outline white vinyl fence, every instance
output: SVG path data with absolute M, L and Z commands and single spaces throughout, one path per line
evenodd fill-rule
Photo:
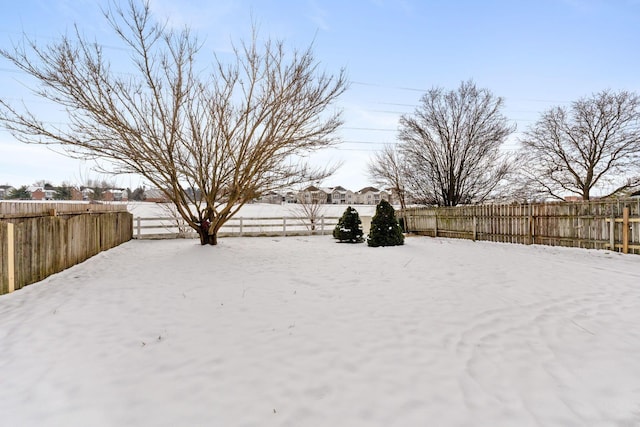
M 339 217 L 322 217 L 315 219 L 314 224 L 308 217 L 300 217 L 289 216 L 285 217 L 233 217 L 222 226 L 218 235 L 219 237 L 238 236 L 280 236 L 303 235 L 330 235 L 338 221 Z M 134 229 L 134 238 L 139 239 L 194 238 L 198 236 L 193 229 L 186 224 L 182 218 L 170 217 L 135 217 L 133 225 Z M 361 218 L 363 222 L 363 230 L 365 222 L 370 224 L 370 218 Z M 365 233 L 369 230 L 367 225 Z

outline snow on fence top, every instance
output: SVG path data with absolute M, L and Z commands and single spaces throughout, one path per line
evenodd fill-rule
M 14 202 L 2 201 L 0 204 L 0 219 L 36 217 L 42 216 L 69 215 L 91 213 L 126 212 L 127 208 L 126 204 L 106 204 L 90 203 L 38 202 L 26 201 Z

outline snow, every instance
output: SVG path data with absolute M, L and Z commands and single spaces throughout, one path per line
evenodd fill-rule
M 404 247 L 370 248 L 363 244 L 339 244 L 327 236 L 275 238 L 226 238 L 216 247 L 200 247 L 196 240 L 132 241 L 14 293 L 0 296 L 0 424 L 10 426 L 170 426 L 185 425 L 264 426 L 640 426 L 640 257 L 612 252 L 414 237 L 406 238 Z
M 297 204 L 286 203 L 282 204 L 255 203 L 243 205 L 235 217 L 257 218 L 266 217 L 300 216 L 304 214 L 301 206 Z M 127 202 L 127 209 L 136 217 L 162 217 L 167 216 L 171 211 L 171 205 L 147 202 Z M 336 218 L 340 218 L 349 205 L 338 205 L 329 204 L 321 206 L 318 216 Z M 375 215 L 376 205 L 352 205 L 358 212 L 360 216 L 371 216 Z

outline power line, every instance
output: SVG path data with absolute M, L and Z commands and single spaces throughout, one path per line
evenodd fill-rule
M 391 85 L 355 80 L 351 80 L 350 84 L 370 87 L 374 87 L 397 90 L 416 92 L 428 92 L 430 89 Z M 4 30 L 0 30 L 0 33 L 12 34 L 34 40 L 39 39 L 52 40 L 56 41 L 60 40 L 60 37 L 47 36 L 43 35 L 36 35 L 32 33 Z M 571 103 L 573 101 L 529 98 L 514 98 L 511 100 L 518 101 L 563 104 Z M 103 48 L 127 52 L 132 52 L 131 48 L 94 42 L 87 44 L 99 46 Z M 404 106 L 414 108 L 418 105 L 386 102 L 378 102 L 379 104 L 386 105 Z M 0 68 L 0 71 L 5 72 L 19 73 L 22 71 L 5 68 Z
M 358 130 L 375 131 L 392 132 L 396 132 L 397 130 L 396 129 L 378 128 L 357 127 L 356 127 L 341 127 L 341 129 L 346 130 Z
M 352 84 L 365 86 L 376 87 L 386 88 L 400 90 L 411 91 L 426 92 L 429 90 L 425 89 L 411 88 L 407 87 L 393 86 L 389 86 L 380 84 L 363 82 L 357 81 L 351 81 L 350 83 Z
M 418 104 L 412 104 L 398 103 L 382 102 L 378 102 L 378 104 L 385 105 L 402 106 L 411 107 L 413 108 L 418 107 Z
M 66 38 L 72 42 L 78 41 L 72 37 L 69 37 L 65 35 L 62 35 L 59 37 L 40 35 L 34 35 L 33 33 L 21 32 L 5 30 L 0 30 L 0 33 L 19 35 L 22 39 L 28 42 L 33 40 L 42 39 L 46 40 L 59 41 L 63 38 Z M 99 46 L 103 48 L 128 52 L 132 52 L 132 49 L 120 46 L 111 45 L 94 42 L 95 43 L 87 43 L 88 45 L 92 45 Z
M 357 144 L 368 144 L 383 145 L 392 144 L 392 142 L 385 142 L 365 141 L 352 141 L 346 140 L 341 142 L 344 142 L 342 143 Z
M 22 74 L 27 74 L 27 73 L 21 70 L 17 69 L 12 69 L 8 68 L 0 67 L 0 72 L 17 73 L 17 74 L 24 73 Z
M 329 150 L 348 151 L 365 152 L 376 152 L 380 150 L 373 149 L 353 148 L 352 148 L 331 147 L 330 146 Z

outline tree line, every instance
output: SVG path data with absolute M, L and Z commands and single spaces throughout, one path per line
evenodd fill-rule
M 19 142 L 62 145 L 71 156 L 103 160 L 110 172 L 140 174 L 174 204 L 177 212 L 199 235 L 201 244 L 216 245 L 218 229 L 247 202 L 267 193 L 323 180 L 334 172 L 337 166 L 312 167 L 308 155 L 341 142 L 335 132 L 344 121 L 334 102 L 349 87 L 345 69 L 333 74 L 323 71 L 311 48 L 288 50 L 282 41 L 262 40 L 254 29 L 251 39 L 234 44 L 231 62 L 202 51 L 202 44 L 190 29 L 175 30 L 153 19 L 148 1 L 130 0 L 123 6 L 111 0 L 103 10 L 105 19 L 128 53 L 131 67 L 126 74 L 113 71 L 112 60 L 101 46 L 78 29 L 43 47 L 26 36 L 11 48 L 0 50 L 0 55 L 37 82 L 31 89 L 36 96 L 53 102 L 65 109 L 68 123 L 61 125 L 43 121 L 26 105 L 17 106 L 0 97 L 0 122 Z M 563 190 L 573 191 L 588 199 L 595 185 L 637 172 L 640 144 L 638 134 L 638 97 L 634 93 L 605 91 L 574 103 L 570 109 L 558 107 L 546 113 L 522 138 L 522 153 L 512 157 L 499 149 L 515 128 L 502 113 L 504 100 L 470 82 L 463 82 L 457 90 L 432 89 L 425 94 L 414 114 L 401 117 L 397 145 L 387 147 L 370 162 L 370 175 L 402 195 L 409 193 L 424 203 L 448 206 L 485 201 L 509 189 L 530 198 L 545 193 L 559 198 Z M 620 188 L 639 182 L 632 178 Z
M 88 189 L 92 190 L 87 194 L 87 199 L 95 201 L 105 200 L 106 193 L 115 189 L 115 185 L 110 185 L 106 183 L 98 184 L 94 183 L 81 186 L 75 186 L 67 183 L 57 186 L 55 186 L 48 182 L 37 182 L 33 187 L 39 187 L 46 191 L 51 191 L 53 200 L 68 201 L 80 198 L 82 201 L 82 190 Z M 23 185 L 16 188 L 9 188 L 3 198 L 7 200 L 30 200 L 34 198 L 29 186 Z M 124 200 L 135 201 L 145 201 L 145 187 L 138 187 L 134 189 L 129 188 L 121 189 Z
M 610 188 L 604 197 L 622 193 L 640 186 L 640 97 L 634 92 L 605 90 L 572 102 L 569 107 L 554 107 L 542 113 L 537 121 L 524 132 L 518 141 L 521 146 L 512 153 L 500 149 L 515 129 L 503 114 L 504 100 L 487 89 L 479 88 L 471 81 L 461 83 L 456 90 L 432 89 L 423 95 L 414 113 L 403 115 L 399 121 L 398 144 L 387 146 L 373 157 L 368 166 L 370 176 L 402 195 L 410 194 L 422 203 L 441 206 L 450 206 L 504 199 L 524 202 L 552 198 L 562 200 L 568 193 L 588 201 L 596 188 Z

